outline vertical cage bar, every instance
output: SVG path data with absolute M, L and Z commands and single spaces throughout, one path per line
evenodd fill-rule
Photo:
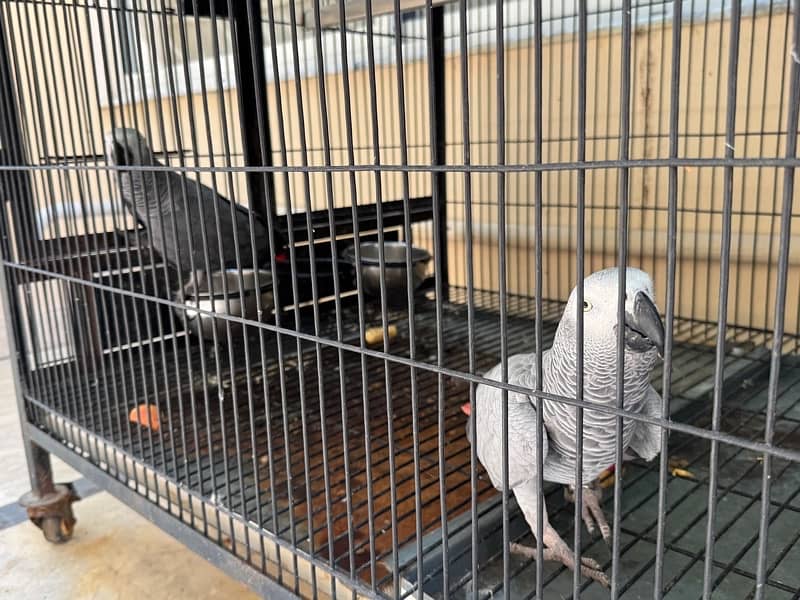
M 16 97 L 20 99 L 19 112 L 23 122 L 26 117 L 24 104 L 21 103 L 24 96 L 20 63 L 24 64 L 25 82 L 28 88 L 38 90 L 38 86 L 33 88 L 31 70 L 35 70 L 35 65 L 30 64 L 27 59 L 28 55 L 24 46 L 18 51 L 13 28 L 9 28 L 8 33 L 9 67 L 13 66 L 13 70 L 17 74 Z M 32 296 L 39 296 L 28 285 L 25 291 L 27 314 L 29 321 L 34 357 L 37 372 L 41 371 L 43 366 L 37 359 L 38 351 L 34 327 L 34 313 L 32 309 Z M 63 259 L 48 254 L 44 240 L 39 240 L 39 256 L 43 258 L 44 266 L 47 270 L 56 270 L 56 260 L 60 261 L 63 269 Z M 58 365 L 47 369 L 42 377 L 42 384 L 49 387 L 53 385 L 53 377 L 58 378 L 59 384 L 64 383 L 61 377 L 62 365 Z M 30 116 L 34 129 L 37 123 L 43 124 L 43 117 L 41 113 L 41 107 L 37 104 L 36 111 Z M 52 188 L 51 174 L 47 173 L 42 173 L 39 178 L 43 188 L 46 184 L 48 191 Z M 27 153 L 21 145 L 16 154 L 25 161 L 19 164 L 31 164 L 24 158 L 25 153 L 31 158 L 29 149 Z M 46 321 L 52 333 L 52 328 L 50 311 L 48 311 Z M 8 101 L 8 105 L 13 105 L 15 100 L 12 90 Z M 16 8 L 17 20 L 20 30 L 22 25 L 19 15 L 19 7 Z M 35 225 L 30 228 L 31 236 L 38 241 L 39 235 L 33 233 Z M 69 412 L 70 407 L 62 403 L 61 410 L 65 413 Z M 19 31 L 19 39 L 23 40 L 25 36 L 25 31 Z M 45 289 L 45 297 L 50 302 L 49 290 Z M 33 132 L 29 131 L 27 135 L 28 139 L 32 138 Z M 9 21 L 11 21 L 10 10 L 9 6 Z M 29 277 L 27 283 L 33 283 Z
M 343 458 L 347 519 L 348 561 L 352 577 L 355 573 L 354 558 L 353 510 L 351 484 L 348 426 L 345 387 L 345 367 L 343 351 L 340 347 L 337 351 L 339 379 L 339 395 L 341 411 L 344 454 Z M 316 55 L 318 70 L 318 89 L 322 134 L 324 164 L 329 167 L 332 163 L 325 70 L 319 10 L 319 2 L 314 1 L 314 7 Z M 342 309 L 338 271 L 336 264 L 337 251 L 336 244 L 336 231 L 333 214 L 335 204 L 332 175 L 329 170 L 325 175 L 325 187 L 332 261 L 335 311 L 336 339 L 341 342 L 343 338 Z M 321 432 L 322 436 L 324 480 L 326 499 L 329 557 L 331 567 L 335 565 L 334 536 L 331 502 L 330 473 L 327 450 L 327 431 L 325 413 L 325 396 L 323 392 L 323 369 L 321 353 L 318 352 L 318 376 L 320 383 Z M 332 594 L 336 597 L 336 580 L 332 579 Z
M 383 365 L 386 402 L 387 425 L 386 429 L 387 445 L 389 449 L 389 492 L 390 502 L 389 507 L 392 543 L 392 590 L 395 598 L 400 596 L 400 581 L 399 546 L 397 526 L 397 483 L 394 434 L 394 425 L 392 419 L 392 374 L 389 361 L 384 361 Z M 381 163 L 380 127 L 378 113 L 378 96 L 377 79 L 375 73 L 375 51 L 371 0 L 364 0 L 367 27 L 367 62 L 369 81 L 370 122 L 373 162 L 377 168 Z M 386 270 L 383 227 L 378 227 L 378 275 L 380 291 L 381 319 L 381 328 L 383 335 L 383 351 L 389 353 L 389 325 L 387 313 Z M 380 170 L 375 169 L 375 211 L 379 223 L 383 223 L 383 189 Z M 372 585 L 375 585 L 376 570 L 373 564 L 376 559 L 374 541 L 370 541 L 370 546 Z M 365 437 L 364 443 L 369 445 L 371 441 Z
M 303 447 L 302 457 L 304 469 L 306 517 L 310 532 L 308 538 L 312 556 L 317 554 L 316 542 L 313 535 L 313 514 L 309 474 L 310 468 L 308 420 L 307 405 L 308 396 L 305 389 L 305 373 L 303 343 L 298 336 L 297 341 L 297 367 L 301 383 L 300 389 L 302 437 Z M 301 76 L 297 17 L 295 3 L 289 3 L 292 63 L 294 68 L 294 86 L 297 105 L 297 131 L 300 143 L 300 159 L 303 167 L 309 167 L 307 135 Z M 308 239 L 309 261 L 311 277 L 313 322 L 315 336 L 320 334 L 319 298 L 315 246 L 311 216 L 312 209 L 310 171 L 303 171 L 303 188 L 306 228 Z M 301 320 L 299 302 L 299 298 L 295 295 L 294 310 L 296 327 L 300 327 Z M 317 568 L 312 564 L 312 594 L 317 595 Z M 314 343 L 316 361 L 319 370 L 321 359 L 321 351 L 319 343 Z M 284 413 L 286 444 L 288 449 L 288 415 Z M 324 402 L 321 377 L 318 370 L 320 402 Z M 296 280 L 298 272 L 295 258 L 292 264 L 292 278 Z M 290 239 L 290 256 L 295 257 L 295 249 Z M 291 231 L 291 213 L 288 217 Z M 320 71 L 318 76 L 323 77 L 324 73 Z M 287 462 L 287 470 L 292 467 Z
M 14 384 L 18 416 L 22 427 L 23 446 L 32 493 L 41 496 L 55 492 L 50 454 L 27 438 L 25 425 L 28 421 L 28 412 L 23 392 L 25 388 L 20 370 L 21 363 L 17 360 L 18 350 L 16 346 L 16 339 L 12 335 L 8 340 L 11 368 Z M 0 296 L 3 300 L 3 311 L 7 330 L 11 331 L 15 329 L 15 318 L 8 280 L 9 270 L 4 263 L 0 268 Z M 0 10 L 0 47 L 3 53 L 1 66 L 4 71 L 8 65 L 6 61 L 4 27 L 2 13 Z M 0 222 L 6 223 L 5 210 Z M 3 256 L 6 261 L 10 256 Z
M 628 256 L 629 182 L 629 167 L 621 167 L 619 171 L 619 195 L 618 256 L 617 325 L 616 382 L 616 400 L 618 410 L 624 409 L 624 372 L 625 352 L 624 329 L 621 325 L 625 319 L 626 275 Z M 631 76 L 631 48 L 632 14 L 631 0 L 624 0 L 622 6 L 620 118 L 620 140 L 619 159 L 626 162 L 629 158 L 630 130 Z M 616 599 L 620 592 L 620 583 L 619 564 L 620 560 L 622 469 L 623 455 L 623 441 L 622 437 L 623 421 L 621 415 L 615 418 L 615 437 L 616 441 L 613 521 L 611 598 Z
M 251 54 L 250 37 L 245 27 L 251 6 L 247 6 L 240 20 L 230 17 L 234 74 L 239 92 L 237 98 L 240 116 L 245 114 L 245 101 L 240 87 L 243 77 L 242 71 L 249 66 L 254 73 L 253 82 L 264 83 L 258 79 L 257 73 L 263 74 L 263 67 L 259 70 L 254 63 L 260 64 L 263 54 L 257 53 L 254 59 Z M 253 379 L 250 375 L 253 371 L 247 325 L 242 327 L 241 335 L 247 376 L 246 387 L 248 423 L 250 431 L 250 456 L 253 472 L 252 479 L 255 490 L 255 521 L 263 527 L 263 518 L 261 492 L 261 479 L 259 474 L 255 428 L 255 408 Z M 274 188 L 267 191 L 266 179 L 260 179 L 257 172 L 247 173 L 249 208 L 248 206 L 249 244 L 252 258 L 257 314 L 261 317 L 261 286 L 255 241 L 253 237 L 253 213 L 256 209 L 264 220 L 269 219 L 269 199 Z M 242 454 L 242 440 L 245 433 L 240 425 L 239 407 L 235 366 L 237 362 L 233 345 L 229 345 L 229 352 L 231 387 L 231 400 L 233 405 L 236 449 L 236 465 L 239 477 L 241 513 L 246 520 L 254 521 L 247 507 L 248 501 L 244 475 L 245 460 Z M 227 176 L 231 221 L 234 241 L 238 291 L 241 297 L 245 297 L 239 229 L 236 218 L 236 187 L 233 180 L 233 173 L 229 172 Z M 215 52 L 215 64 L 218 80 L 222 82 L 222 72 L 219 43 L 215 16 L 211 16 L 214 27 L 213 44 Z M 258 144 L 258 155 L 261 151 L 259 128 L 248 127 L 249 131 L 242 135 L 243 144 Z M 232 166 L 231 140 L 227 129 L 223 127 L 223 143 L 224 159 L 228 166 Z M 224 90 L 219 90 L 218 98 L 220 123 L 225 123 L 228 118 Z M 252 125 L 253 119 L 260 128 L 258 107 L 254 107 L 247 116 L 246 125 Z M 245 542 L 246 560 L 253 562 L 250 536 L 245 532 Z M 263 536 L 259 536 L 259 551 L 263 565 L 264 545 Z M 248 101 L 255 104 L 260 97 L 253 89 Z M 261 156 L 254 156 L 246 150 L 245 159 L 260 161 Z M 234 15 L 234 9 L 227 0 L 227 15 Z
M 392 386 L 392 375 L 390 363 L 384 360 L 384 372 L 387 424 L 387 437 L 390 490 L 390 517 L 392 556 L 391 562 L 392 584 L 392 597 L 399 598 L 400 594 L 399 541 L 397 503 L 397 483 L 393 413 Z M 373 22 L 371 0 L 364 0 L 365 4 L 368 66 L 373 163 L 377 167 L 382 165 L 380 137 L 380 131 Z M 388 331 L 388 301 L 383 227 L 378 227 L 378 240 L 379 278 L 381 317 L 381 325 L 383 336 L 383 351 L 388 354 L 390 347 Z M 376 199 L 376 214 L 379 223 L 383 224 L 383 190 L 381 173 L 377 168 L 374 172 Z
M 712 416 L 711 430 L 718 433 L 721 423 L 721 413 L 724 394 L 724 371 L 728 310 L 728 295 L 730 274 L 733 185 L 734 167 L 729 165 L 724 168 L 723 211 L 722 238 L 720 252 L 720 277 L 717 327 Z M 735 136 L 741 6 L 740 1 L 734 1 L 731 8 L 729 50 L 726 94 L 727 98 L 726 119 L 725 158 L 733 158 L 735 154 Z M 703 589 L 703 600 L 709 600 L 712 595 L 714 550 L 716 535 L 717 484 L 719 475 L 719 441 L 711 440 L 709 467 L 707 526 L 706 532 Z
M 405 251 L 406 282 L 409 334 L 409 357 L 414 364 L 417 360 L 416 315 L 412 275 L 411 248 L 413 241 L 409 203 L 408 138 L 406 112 L 406 90 L 403 53 L 403 31 L 400 0 L 394 0 L 395 54 L 395 65 L 397 92 L 397 113 L 399 133 L 403 212 L 403 229 L 406 246 Z M 409 369 L 410 375 L 412 419 L 412 438 L 414 466 L 415 513 L 416 581 L 416 595 L 419 600 L 423 600 L 422 584 L 424 577 L 423 570 L 422 508 L 421 497 L 421 467 L 419 437 L 419 400 L 417 374 L 417 368 L 412 364 Z M 392 419 L 394 415 L 390 413 L 387 418 Z
M 474 275 L 472 179 L 469 167 L 471 162 L 470 103 L 470 91 L 467 4 L 466 0 L 460 0 L 458 9 L 459 15 L 459 38 L 462 124 L 462 156 L 465 167 L 464 178 L 465 259 L 466 263 L 465 268 L 467 315 L 468 368 L 470 373 L 475 373 L 475 336 Z M 478 599 L 478 570 L 479 566 L 478 541 L 478 471 L 477 444 L 473 443 L 470 447 L 470 538 L 471 542 L 470 563 L 470 574 L 473 600 Z M 469 403 L 470 407 L 469 424 L 472 431 L 476 431 L 475 383 L 469 382 Z
M 783 195 L 774 324 L 765 424 L 764 442 L 772 446 L 774 438 L 776 402 L 778 397 L 785 322 L 787 285 L 791 234 L 792 209 L 794 198 L 795 168 L 787 167 L 784 172 Z M 796 158 L 797 147 L 798 114 L 800 110 L 800 61 L 797 54 L 800 43 L 800 3 L 796 0 L 792 3 L 794 8 L 792 53 L 786 131 L 786 147 L 785 154 L 787 158 Z M 755 592 L 755 599 L 760 600 L 765 597 L 765 591 L 771 499 L 772 469 L 772 456 L 764 452 L 763 457 L 758 552 Z
M 576 318 L 576 379 L 575 383 L 576 399 L 581 403 L 584 398 L 584 310 L 585 232 L 585 204 L 586 172 L 581 167 L 577 172 L 577 217 L 576 274 L 576 300 L 575 304 Z M 573 599 L 579 600 L 582 577 L 581 546 L 583 495 L 583 442 L 584 414 L 582 406 L 575 408 L 575 445 L 576 449 L 575 462 L 574 498 L 575 502 L 573 519 L 574 529 L 574 542 Z M 586 152 L 586 103 L 587 65 L 587 0 L 579 0 L 578 5 L 578 77 L 577 150 L 576 161 L 580 163 L 585 162 Z
M 194 386 L 190 386 L 189 395 L 191 422 L 186 416 L 181 373 L 184 364 L 181 358 L 183 349 L 186 359 L 187 381 L 195 381 L 188 333 L 190 327 L 186 310 L 179 311 L 178 319 L 185 333 L 183 346 L 181 350 L 176 324 L 175 311 L 169 310 L 169 320 L 172 337 L 173 358 L 178 392 L 178 417 L 180 421 L 180 439 L 185 485 L 190 485 L 191 478 L 187 430 L 190 424 L 193 435 L 195 453 L 198 453 L 196 401 Z M 167 115 L 172 117 L 175 135 L 180 141 L 179 126 L 175 123 L 177 114 L 176 103 L 175 76 L 171 68 L 166 75 L 166 83 L 170 99 L 167 109 L 160 102 L 155 106 L 159 116 L 159 134 L 163 148 L 167 148 Z M 160 31 L 162 40 L 167 41 L 165 6 L 163 0 L 160 7 L 153 8 L 152 0 L 147 0 L 148 27 L 151 41 L 150 49 L 154 57 L 158 55 L 156 32 Z M 172 235 L 177 239 L 178 226 L 176 217 L 175 198 L 177 193 L 183 192 L 185 198 L 186 181 L 183 172 L 179 177 L 181 191 L 173 187 L 173 178 L 167 178 L 167 193 L 169 200 L 171 218 L 169 223 Z M 184 503 L 188 501 L 191 524 L 196 527 L 195 505 L 185 495 L 183 499 L 179 486 L 177 495 L 180 511 L 184 511 Z M 172 50 L 169 44 L 163 43 L 164 58 L 167 64 L 174 64 Z M 174 440 L 174 435 L 170 435 L 176 479 L 180 479 Z M 157 70 L 154 74 L 154 88 L 160 92 L 162 83 Z M 168 419 L 172 424 L 171 394 L 167 393 Z M 163 266 L 164 281 L 168 286 L 170 281 L 168 268 L 166 262 Z M 175 255 L 179 273 L 182 269 L 182 261 L 178 251 Z M 179 157 L 182 163 L 183 150 L 178 140 L 177 144 Z M 199 474 L 201 470 L 198 455 L 194 461 Z M 190 248 L 193 248 L 191 229 L 187 229 L 189 233 Z M 203 527 L 206 528 L 205 514 L 203 510 Z M 195 261 L 190 251 L 190 264 Z M 156 12 L 160 17 L 156 26 Z
M 274 0 L 267 0 L 271 60 L 276 106 L 280 154 L 282 166 L 289 166 L 286 140 L 287 138 L 283 115 L 282 89 L 278 57 L 275 21 Z M 283 435 L 285 466 L 287 476 L 286 487 L 289 505 L 294 506 L 294 497 L 292 465 L 292 454 L 289 443 L 288 412 L 288 399 L 286 376 L 282 338 L 278 336 L 276 343 L 279 362 L 281 366 L 278 371 L 280 385 Z M 287 195 L 287 238 L 292 276 L 291 283 L 295 320 L 297 320 L 298 309 L 297 304 L 299 300 L 292 214 L 292 204 L 289 172 L 284 170 L 284 182 Z M 289 509 L 290 538 L 293 545 L 297 545 L 297 530 L 294 511 Z M 297 556 L 292 554 L 292 572 L 295 578 L 294 592 L 299 589 Z M 304 373 L 301 365 L 302 361 L 298 360 L 299 389 L 301 395 L 305 393 Z M 282 322 L 281 308 L 278 304 L 276 312 L 276 322 L 279 326 Z M 279 530 L 276 520 L 274 526 L 277 534 Z M 300 350 L 300 344 L 298 339 L 296 346 Z M 298 358 L 303 356 L 298 352 Z M 273 254 L 273 268 L 275 263 Z M 266 135 L 265 130 L 262 135 Z
M 675 307 L 675 289 L 677 254 L 677 217 L 678 167 L 672 164 L 669 168 L 668 183 L 667 265 L 666 318 L 663 371 L 662 372 L 662 393 L 661 416 L 666 419 L 670 414 L 671 379 L 673 364 L 673 346 Z M 680 101 L 681 51 L 682 31 L 682 0 L 674 0 L 673 7 L 672 34 L 672 56 L 670 83 L 669 134 L 669 159 L 678 158 L 678 136 Z M 659 479 L 658 500 L 658 515 L 656 539 L 656 560 L 654 570 L 654 600 L 660 600 L 663 594 L 663 579 L 665 544 L 665 530 L 667 507 L 668 441 L 669 431 L 665 428 L 661 428 L 660 435 Z
M 534 329 L 536 357 L 535 364 L 535 391 L 541 393 L 543 389 L 543 246 L 542 238 L 543 232 L 543 174 L 538 170 L 534 175 L 535 231 L 535 325 Z M 537 481 L 538 496 L 537 511 L 536 578 L 536 600 L 543 600 L 544 571 L 543 540 L 545 502 L 544 501 L 544 459 L 543 455 L 544 433 L 542 402 L 541 396 L 536 396 Z M 535 98 L 534 117 L 535 145 L 535 164 L 543 164 L 543 129 L 542 124 L 543 86 L 542 33 L 543 11 L 542 0 L 536 0 L 534 8 L 534 31 L 535 39 L 534 76 L 534 94 Z
M 501 351 L 501 383 L 508 383 L 507 297 L 506 262 L 506 176 L 504 171 L 497 170 L 498 215 L 497 219 L 498 239 L 498 263 Z M 496 4 L 495 48 L 496 70 L 497 139 L 496 146 L 498 167 L 505 165 L 505 80 L 504 3 L 499 0 Z M 510 593 L 511 572 L 510 567 L 509 480 L 509 435 L 508 412 L 508 390 L 502 389 L 502 523 L 503 539 L 503 588 L 504 594 Z
M 365 336 L 366 328 L 365 303 L 363 290 L 361 269 L 355 269 L 359 323 L 358 329 L 360 357 L 364 435 L 363 441 L 364 447 L 365 473 L 372 473 L 373 467 L 372 454 L 371 415 L 369 377 L 367 359 L 364 353 L 366 346 Z M 348 166 L 353 167 L 356 163 L 354 144 L 351 97 L 351 84 L 349 76 L 348 39 L 346 31 L 345 8 L 343 3 L 339 3 L 338 17 L 339 21 L 340 53 L 342 64 L 342 87 Z M 370 587 L 373 592 L 377 591 L 377 575 L 375 533 L 375 518 L 373 482 L 372 477 L 366 477 L 368 542 L 369 548 L 369 577 Z M 361 264 L 360 233 L 360 225 L 358 217 L 358 188 L 355 170 L 349 170 L 349 179 L 353 227 L 354 251 L 356 264 Z M 342 417 L 344 422 L 347 408 L 344 395 L 342 401 Z M 349 452 L 349 444 L 343 439 L 343 452 Z M 354 577 L 353 557 L 350 556 L 351 577 Z

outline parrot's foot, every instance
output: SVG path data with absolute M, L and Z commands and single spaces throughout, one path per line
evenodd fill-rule
M 602 501 L 602 489 L 593 483 L 588 486 L 584 486 L 582 493 L 582 504 L 581 511 L 583 520 L 589 533 L 593 535 L 598 527 L 606 544 L 610 545 L 611 541 L 611 529 L 606 519 L 601 505 Z M 574 503 L 575 499 L 574 490 L 570 485 L 565 488 L 565 498 L 569 501 Z
M 564 541 L 558 536 L 558 542 L 552 546 L 544 547 L 542 553 L 544 561 L 556 561 L 561 563 L 571 570 L 575 569 L 574 555 Z M 592 558 L 585 556 L 581 556 L 581 574 L 586 577 L 598 582 L 605 587 L 610 587 L 610 583 L 600 564 Z M 537 548 L 514 543 L 509 546 L 510 552 L 534 560 L 537 558 Z

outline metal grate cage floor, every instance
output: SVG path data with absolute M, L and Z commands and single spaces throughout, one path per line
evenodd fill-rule
M 480 581 L 470 581 L 470 451 L 460 406 L 469 399 L 469 383 L 444 376 L 444 413 L 438 411 L 436 372 L 364 356 L 365 380 L 360 353 L 341 352 L 335 348 L 304 342 L 298 355 L 295 338 L 286 338 L 282 373 L 277 358 L 252 361 L 248 372 L 242 343 L 214 364 L 214 351 L 193 341 L 188 358 L 183 344 L 122 351 L 131 355 L 106 357 L 107 381 L 81 382 L 82 388 L 53 390 L 32 402 L 37 423 L 54 430 L 54 412 L 152 467 L 182 488 L 192 490 L 212 505 L 223 506 L 378 589 L 388 591 L 395 585 L 394 572 L 405 585 L 415 582 L 417 534 L 422 531 L 425 593 L 437 598 L 442 586 L 440 497 L 446 502 L 450 595 L 466 597 L 477 583 L 481 596 L 525 597 L 533 594 L 535 571 L 530 563 L 514 559 L 511 591 L 503 594 L 499 496 L 479 466 L 477 497 L 482 540 Z M 665 574 L 669 598 L 681 598 L 702 581 L 709 441 L 675 432 L 670 437 L 670 455 L 694 478 L 674 477 L 669 480 Z M 715 564 L 720 594 L 753 588 L 761 471 L 757 454 L 722 444 L 720 451 L 720 542 Z M 650 465 L 628 462 L 624 476 L 621 559 L 622 598 L 645 597 L 651 584 L 657 519 L 658 461 Z M 768 371 L 768 334 L 729 327 L 723 431 L 748 439 L 763 439 Z M 710 425 L 716 326 L 679 319 L 675 325 L 672 419 L 705 428 Z M 789 566 L 800 557 L 800 533 L 780 525 L 800 512 L 800 465 L 776 459 L 768 582 L 771 598 L 793 598 L 800 581 Z M 455 370 L 469 371 L 465 295 L 457 288 L 443 307 L 444 365 Z M 497 294 L 477 294 L 474 327 L 476 372 L 483 373 L 499 361 Z M 785 448 L 800 448 L 800 366 L 782 369 L 782 388 L 777 408 L 776 439 Z M 515 297 L 509 300 L 509 353 L 533 351 L 534 301 Z M 423 300 L 415 308 L 417 357 L 436 362 L 435 304 Z M 561 487 L 549 486 L 546 491 L 551 522 L 569 540 L 574 509 L 563 501 Z M 156 432 L 128 422 L 128 412 L 146 399 L 160 408 L 160 427 Z M 569 597 L 573 575 L 564 568 L 546 563 L 546 591 Z M 402 356 L 409 330 L 407 313 L 394 310 L 388 320 L 400 329 L 391 351 Z M 544 304 L 544 346 L 548 348 L 563 305 L 552 301 Z M 358 344 L 357 310 L 353 306 L 343 313 L 344 341 Z M 417 380 L 419 479 L 416 483 L 411 376 Z M 611 554 L 600 539 L 585 541 L 584 552 L 609 567 Z M 104 406 L 83 406 L 87 384 L 106 389 Z M 531 544 L 531 534 L 517 511 L 510 517 L 514 535 Z M 336 337 L 332 315 L 321 323 L 321 334 Z M 585 582 L 586 598 L 604 597 L 600 587 Z M 439 417 L 445 438 L 444 463 L 439 464 Z M 392 535 L 392 485 L 396 496 L 396 541 Z M 367 317 L 379 325 L 381 312 L 368 308 Z M 281 384 L 292 404 L 281 407 Z M 653 385 L 660 388 L 661 372 L 653 372 Z M 387 394 L 386 364 L 390 371 L 391 393 Z M 416 493 L 423 507 L 417 523 Z M 611 512 L 611 493 L 606 493 L 606 510 Z M 84 438 L 72 437 L 70 442 L 88 445 Z M 201 361 L 206 361 L 206 380 L 201 376 Z M 440 475 L 446 493 L 440 496 Z

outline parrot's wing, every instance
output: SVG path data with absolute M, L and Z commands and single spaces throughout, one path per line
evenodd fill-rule
M 266 238 L 266 231 L 265 226 L 261 218 L 247 207 L 231 201 L 219 193 L 215 193 L 213 189 L 204 185 L 200 185 L 202 216 L 210 226 L 212 231 L 216 231 L 216 219 L 218 215 L 220 232 L 222 237 L 225 258 L 225 262 L 233 262 L 235 256 L 234 229 L 236 229 L 240 250 L 249 252 L 250 246 L 250 217 L 252 213 L 254 224 L 254 235 L 257 242 L 262 241 Z M 242 256 L 243 261 L 250 263 Z M 215 206 L 217 211 L 215 216 Z
M 220 226 L 223 228 L 228 227 L 228 235 L 230 235 L 230 224 L 231 220 L 230 213 L 230 203 L 228 199 L 216 192 L 212 188 L 201 183 L 199 186 L 199 207 L 202 212 L 203 217 L 209 222 L 212 229 L 215 227 L 215 207 L 220 221 Z M 196 191 L 191 192 L 194 195 Z
M 650 461 L 659 454 L 661 447 L 661 439 L 660 441 L 661 428 L 655 425 L 641 421 L 636 421 L 629 448 L 646 461 Z M 658 418 L 662 418 L 662 399 L 652 386 L 649 386 L 642 409 L 642 414 L 649 417 Z
M 509 489 L 535 478 L 538 465 L 537 455 L 538 449 L 536 408 L 528 395 L 508 391 L 508 464 L 509 474 L 508 483 Z M 476 424 L 477 436 L 473 436 L 468 424 L 468 436 L 471 442 L 477 443 L 478 456 L 496 488 L 502 489 L 503 457 L 503 393 L 501 389 L 481 384 L 476 391 Z M 508 363 L 508 382 L 514 385 L 533 389 L 535 385 L 535 354 L 511 356 Z M 484 375 L 488 380 L 502 381 L 502 366 L 498 365 Z M 547 456 L 548 448 L 547 434 L 543 427 L 542 451 L 544 460 Z
M 229 235 L 231 235 L 231 206 L 233 206 L 233 215 L 240 226 L 248 226 L 251 212 L 257 227 L 263 227 L 263 222 L 260 216 L 253 212 L 247 207 L 238 203 L 231 202 L 229 199 L 213 189 L 201 183 L 199 187 L 202 200 L 202 209 L 205 214 L 205 219 L 214 219 L 214 207 L 216 203 L 221 226 L 227 229 Z

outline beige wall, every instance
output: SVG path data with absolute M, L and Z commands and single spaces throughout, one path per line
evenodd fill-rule
M 75 154 L 70 133 L 75 133 L 79 153 L 102 153 L 102 133 L 111 126 L 110 111 L 94 102 L 89 22 L 68 10 L 4 5 L 16 42 L 30 152 L 35 161 L 43 152 L 39 119 L 57 126 L 43 128 L 48 154 Z M 736 169 L 733 179 L 730 323 L 772 328 L 783 170 L 766 168 Z M 783 156 L 788 73 L 785 14 L 742 18 L 734 151 L 737 157 Z M 715 321 L 718 296 L 724 169 L 683 167 L 678 170 L 678 314 Z M 683 25 L 679 156 L 690 157 L 724 157 L 728 21 Z M 631 158 L 667 157 L 672 28 L 656 26 L 635 31 L 632 50 Z M 577 41 L 572 35 L 545 39 L 543 88 L 544 162 L 574 161 L 577 149 Z M 620 34 L 616 32 L 589 35 L 587 93 L 587 160 L 610 160 L 619 157 Z M 573 170 L 543 174 L 544 296 L 564 299 L 575 280 L 577 174 Z M 629 261 L 654 273 L 662 306 L 665 292 L 668 168 L 630 169 Z M 235 91 L 209 93 L 207 120 L 201 94 L 176 98 L 176 114 L 169 99 L 134 105 L 141 131 L 146 115 L 155 128 L 163 111 L 169 148 L 174 149 L 175 123 L 184 133 L 183 147 L 189 150 L 190 105 L 194 108 L 198 154 L 208 155 L 207 137 L 212 140 L 217 165 L 227 163 L 222 157 L 222 131 L 227 131 L 234 154 L 242 148 Z M 506 49 L 506 162 L 525 164 L 534 162 L 534 53 L 526 44 Z M 508 285 L 512 292 L 534 294 L 534 174 L 515 173 L 506 175 Z M 598 168 L 586 172 L 586 271 L 615 264 L 619 172 Z M 475 50 L 469 56 L 471 147 L 472 163 L 490 165 L 497 163 L 496 63 L 493 49 Z M 497 174 L 472 175 L 472 189 L 476 286 L 497 288 Z M 412 164 L 430 163 L 427 64 L 416 61 L 405 66 L 408 161 Z M 104 173 L 73 172 L 34 176 L 38 201 L 43 205 L 82 195 L 90 201 L 111 196 Z M 382 163 L 400 164 L 397 79 L 395 67 L 380 67 L 376 73 Z M 275 164 L 281 164 L 278 118 L 285 124 L 289 165 L 300 165 L 299 106 L 294 80 L 281 82 L 282 115 L 277 114 L 276 85 L 270 84 L 267 91 Z M 356 164 L 371 165 L 373 158 L 368 70 L 360 68 L 349 73 Z M 453 284 L 464 284 L 464 174 L 447 174 L 450 268 Z M 447 162 L 463 163 L 460 56 L 452 55 L 446 61 Z M 333 164 L 348 164 L 341 73 L 325 76 Z M 313 77 L 301 80 L 309 165 L 323 165 L 319 80 Z M 279 212 L 286 211 L 289 196 L 296 211 L 305 208 L 305 177 L 296 173 L 277 176 Z M 800 247 L 793 242 L 790 258 L 787 330 L 798 332 L 797 298 L 800 287 Z M 348 173 L 331 174 L 334 206 L 349 206 L 353 194 Z M 220 192 L 246 203 L 242 174 L 215 176 Z M 375 174 L 363 171 L 355 174 L 357 202 L 375 202 Z M 403 177 L 398 172 L 381 174 L 383 200 L 401 198 Z M 326 207 L 325 174 L 315 173 L 309 177 L 312 208 Z M 430 174 L 409 175 L 410 196 L 430 194 Z M 38 14 L 43 43 L 26 32 L 25 11 L 34 20 Z M 36 63 L 38 88 L 23 67 Z M 431 246 L 427 227 L 418 229 L 420 242 Z M 78 139 L 91 122 L 94 137 Z M 153 130 L 155 149 L 163 147 L 157 129 Z M 128 105 L 125 116 L 129 124 L 134 110 Z M 794 193 L 793 221 L 800 196 Z M 61 77 L 60 60 L 66 65 L 66 77 Z M 210 173 L 200 177 L 210 185 Z M 83 98 L 83 81 L 90 98 Z M 235 155 L 230 164 L 242 164 Z

